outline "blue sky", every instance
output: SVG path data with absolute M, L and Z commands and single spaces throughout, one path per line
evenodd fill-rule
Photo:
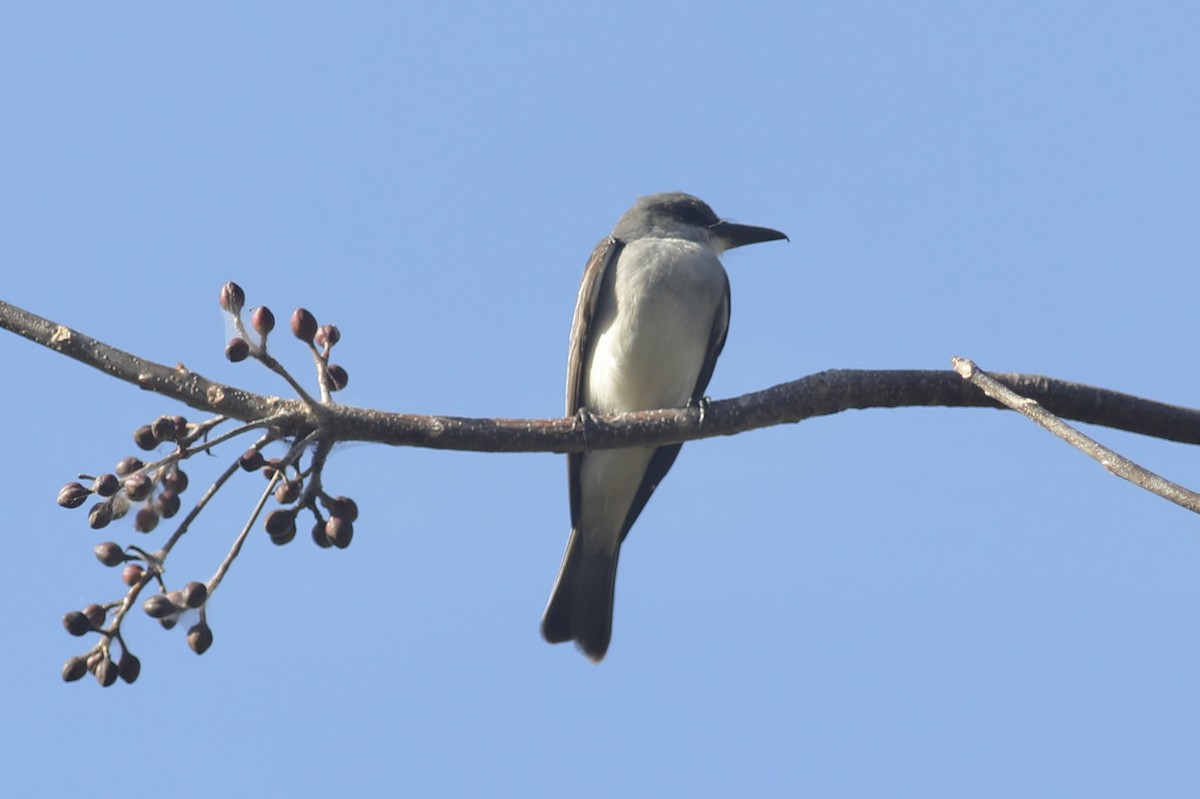
M 287 388 L 254 364 L 227 364 L 217 289 L 230 278 L 282 316 L 301 303 L 343 331 L 338 357 L 351 376 L 341 401 L 399 411 L 541 418 L 561 414 L 567 333 L 586 255 L 637 195 L 667 190 L 695 192 L 727 218 L 784 229 L 792 241 L 731 252 L 733 325 L 709 393 L 724 398 L 832 367 L 941 369 L 960 354 L 991 370 L 1042 373 L 1185 405 L 1200 405 L 1192 357 L 1200 279 L 1200 15 L 1191 4 L 729 3 L 678 4 L 7 4 L 0 14 L 0 254 L 8 277 L 0 297 L 142 355 L 259 391 Z M 361 507 L 353 546 L 331 553 L 300 540 L 280 550 L 258 530 L 209 605 L 215 644 L 202 658 L 144 617 L 128 627 L 144 670 L 136 686 L 63 685 L 59 665 L 81 647 L 58 623 L 63 612 L 119 595 L 117 578 L 90 555 L 102 537 L 52 502 L 61 483 L 129 455 L 133 429 L 175 406 L 3 333 L 8 579 L 0 581 L 7 639 L 0 669 L 0 731 L 6 795 L 66 795 L 148 778 L 161 794 L 550 795 L 1165 796 L 1194 791 L 1200 723 L 1200 539 L 1196 517 L 1119 481 L 1018 416 L 986 410 L 870 410 L 688 445 L 632 532 L 622 559 L 612 649 L 601 666 L 539 639 L 538 624 L 568 533 L 564 458 L 343 446 L 330 461 L 325 481 Z M 169 562 L 169 580 L 208 579 L 242 522 L 260 483 L 242 479 L 205 514 Z M 1089 431 L 1129 456 L 1193 488 L 1200 473 L 1194 449 L 1105 430 Z M 240 448 L 189 463 L 192 500 Z M 275 353 L 307 377 L 307 355 L 281 338 Z

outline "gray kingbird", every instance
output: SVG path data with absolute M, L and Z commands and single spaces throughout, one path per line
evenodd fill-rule
M 722 221 L 702 200 L 684 193 L 663 193 L 640 198 L 619 220 L 612 233 L 597 245 L 585 268 L 570 335 L 566 399 L 566 415 L 602 414 L 675 407 L 702 402 L 717 359 L 725 343 L 730 314 L 730 284 L 718 256 L 733 247 L 788 238 L 780 231 Z M 573 640 L 594 663 L 602 660 L 610 644 L 616 569 L 620 546 L 655 489 L 673 464 L 682 444 L 651 448 L 633 448 L 568 454 L 571 531 L 560 571 L 542 620 L 542 634 L 551 644 Z

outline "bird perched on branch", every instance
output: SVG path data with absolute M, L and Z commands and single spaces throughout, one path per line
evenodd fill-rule
M 706 203 L 686 193 L 661 193 L 640 198 L 619 220 L 611 235 L 599 242 L 585 268 L 571 329 L 567 381 L 567 414 L 602 414 L 675 407 L 701 402 L 726 338 L 730 314 L 730 284 L 718 256 L 726 250 L 745 245 L 788 238 L 777 230 L 721 221 Z M 573 640 L 592 661 L 600 662 L 610 643 L 616 570 L 621 544 L 653 492 L 673 464 L 682 444 L 568 454 L 571 531 L 561 568 L 542 621 L 542 634 L 551 644 Z

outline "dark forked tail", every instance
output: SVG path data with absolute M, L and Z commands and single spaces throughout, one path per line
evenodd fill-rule
M 610 644 L 618 550 L 611 554 L 600 552 L 584 552 L 578 530 L 572 529 L 559 575 L 544 614 L 541 627 L 543 636 L 550 644 L 574 640 L 589 659 L 597 663 L 604 657 Z

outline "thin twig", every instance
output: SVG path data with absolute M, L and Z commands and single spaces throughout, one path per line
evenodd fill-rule
M 239 436 L 251 430 L 263 428 L 270 428 L 287 417 L 276 416 L 250 422 L 228 431 L 210 440 L 205 441 L 189 449 L 187 453 L 187 457 L 202 451 L 211 449 L 226 441 Z
M 282 477 L 282 470 L 276 470 L 252 511 L 246 523 L 234 542 L 231 548 L 208 583 L 207 587 L 209 597 L 213 594 L 233 562 L 237 558 L 248 535 L 271 494 Z
M 279 482 L 285 478 L 285 470 L 317 436 L 316 431 L 303 439 L 294 443 L 285 456 L 281 459 L 279 467 L 274 470 L 266 488 L 253 509 L 245 525 L 234 542 L 231 548 L 208 583 L 208 592 L 211 596 L 238 555 L 250 531 L 253 527 L 268 499 Z
M 1047 411 L 1034 400 L 1021 396 L 990 377 L 969 359 L 954 357 L 951 362 L 957 373 L 991 397 L 1025 416 L 1097 461 L 1109 472 L 1193 512 L 1200 513 L 1200 494 L 1165 479 L 1100 444 Z
M 284 379 L 309 409 L 316 409 L 319 403 L 303 388 L 277 360 L 263 349 L 255 349 L 251 355 L 271 371 Z
M 187 531 L 191 522 L 195 519 L 228 479 L 240 469 L 239 459 L 235 458 L 210 486 L 179 525 L 160 551 L 160 558 L 164 559 L 177 542 Z M 277 438 L 272 434 L 268 433 L 259 438 L 251 448 L 260 449 Z

